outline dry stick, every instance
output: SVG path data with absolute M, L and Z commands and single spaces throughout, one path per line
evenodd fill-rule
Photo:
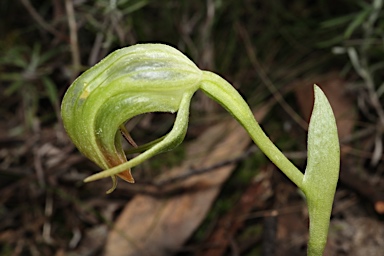
M 88 65 L 91 66 L 95 65 L 99 59 L 99 53 L 103 43 L 104 37 L 103 33 L 99 32 L 96 35 L 88 60 Z
M 128 191 L 136 194 L 140 193 L 150 195 L 156 197 L 161 197 L 171 195 L 176 193 L 184 193 L 195 190 L 193 186 L 189 188 L 185 188 L 182 182 L 190 178 L 198 175 L 202 175 L 211 172 L 218 171 L 222 167 L 233 164 L 236 164 L 247 158 L 252 154 L 258 151 L 258 148 L 255 146 L 251 146 L 248 150 L 239 156 L 235 158 L 224 161 L 222 161 L 207 167 L 198 169 L 191 169 L 184 174 L 169 178 L 163 181 L 159 182 L 151 182 L 153 181 L 145 182 L 138 182 L 134 184 L 130 184 L 126 187 Z M 117 188 L 118 190 L 122 188 Z
M 187 173 L 171 178 L 168 179 L 160 183 L 159 186 L 162 186 L 184 180 L 193 176 L 203 174 L 214 171 L 216 171 L 220 168 L 231 164 L 235 164 L 240 162 L 247 158 L 252 154 L 258 151 L 258 149 L 256 146 L 252 146 L 245 152 L 239 156 L 235 158 L 222 161 L 207 167 L 199 169 L 195 169 L 191 168 Z
M 68 18 L 68 25 L 70 32 L 70 45 L 73 64 L 73 70 L 72 74 L 73 78 L 77 77 L 79 71 L 81 66 L 79 49 L 78 42 L 77 32 L 77 28 L 73 4 L 72 0 L 66 0 L 65 2 L 66 10 Z
M 34 167 L 36 171 L 36 175 L 38 184 L 39 184 L 40 188 L 44 188 L 46 187 L 46 183 L 44 177 L 44 173 L 43 166 L 42 164 L 40 151 L 38 146 L 34 146 L 33 149 L 34 158 L 33 163 L 34 161 Z
M 275 99 L 282 107 L 293 119 L 297 124 L 305 130 L 309 129 L 308 128 L 308 123 L 299 116 L 287 103 L 283 98 L 281 94 L 268 77 L 265 72 L 263 68 L 257 59 L 256 54 L 253 48 L 248 35 L 244 28 L 238 23 L 236 23 L 237 30 L 239 31 L 240 36 L 244 43 L 250 60 L 253 66 L 255 71 L 266 86 Z
M 30 2 L 29 0 L 21 0 L 21 2 L 27 10 L 32 17 L 40 26 L 43 29 L 54 35 L 62 40 L 68 41 L 68 37 L 66 35 L 62 34 L 59 32 L 52 26 L 43 19 L 36 10 Z
M 213 69 L 214 61 L 214 45 L 212 41 L 212 33 L 211 33 L 215 16 L 215 5 L 213 0 L 207 0 L 206 3 L 206 15 L 204 23 L 203 23 L 200 36 L 201 40 L 202 48 L 202 52 L 198 66 L 203 69 Z
M 43 239 L 46 243 L 50 244 L 54 242 L 52 237 L 51 234 L 52 228 L 51 219 L 53 211 L 53 202 L 52 191 L 48 190 L 46 196 L 44 212 L 45 220 L 43 226 L 42 235 Z

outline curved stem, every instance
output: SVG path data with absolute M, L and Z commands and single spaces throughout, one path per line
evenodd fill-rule
M 300 188 L 302 188 L 303 179 L 304 175 L 291 161 L 287 159 L 268 137 L 261 128 L 255 119 L 252 112 L 247 104 L 238 92 L 229 83 L 219 76 L 209 71 L 203 71 L 203 81 L 200 88 L 209 96 L 219 103 L 233 115 L 249 134 L 255 143 L 274 164 L 293 182 Z

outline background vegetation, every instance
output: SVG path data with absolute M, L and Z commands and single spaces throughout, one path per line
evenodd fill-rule
M 346 114 L 353 127 L 341 140 L 344 152 L 342 172 L 353 179 L 342 177 L 336 201 L 339 206 L 333 217 L 339 226 L 354 226 L 347 221 L 363 218 L 377 226 L 382 225 L 384 209 L 382 143 L 384 120 L 383 102 L 384 86 L 384 22 L 383 1 L 377 0 L 304 1 L 210 0 L 191 1 L 169 0 L 17 0 L 0 2 L 0 103 L 0 255 L 82 255 L 102 255 L 103 243 L 90 244 L 96 228 L 105 225 L 108 231 L 125 203 L 136 194 L 143 193 L 156 175 L 182 162 L 185 156 L 183 147 L 159 157 L 135 169 L 135 177 L 142 185 L 141 189 L 120 183 L 119 190 L 108 196 L 104 195 L 110 184 L 106 181 L 84 185 L 83 178 L 99 169 L 79 154 L 67 138 L 60 121 L 60 101 L 66 89 L 78 75 L 115 49 L 142 42 L 160 42 L 175 46 L 195 61 L 200 68 L 214 71 L 222 75 L 239 89 L 251 106 L 256 109 L 271 101 L 276 102 L 263 122 L 263 126 L 272 139 L 301 167 L 305 166 L 305 147 L 306 111 L 297 100 L 297 86 L 339 80 L 337 91 L 350 102 L 349 110 L 357 114 L 352 117 Z M 204 222 L 180 251 L 178 255 L 191 255 L 201 252 L 216 221 L 231 210 L 259 169 L 269 163 L 252 148 L 239 162 L 237 170 L 223 188 L 220 196 Z M 203 95 L 196 95 L 192 108 L 191 124 L 187 139 L 192 142 L 208 127 L 223 120 L 226 114 Z M 138 143 L 146 142 L 163 134 L 172 124 L 172 116 L 165 114 L 150 114 L 135 119 L 127 125 Z M 235 236 L 238 246 L 238 255 L 257 255 L 261 253 L 264 217 L 249 220 Z M 270 185 L 274 195 L 258 211 L 283 207 L 301 200 L 290 184 L 275 169 Z M 277 234 L 272 244 L 283 244 L 286 240 L 291 247 L 278 246 L 277 254 L 294 250 L 295 255 L 306 251 L 302 244 L 293 242 L 290 235 Z M 342 255 L 351 255 L 355 237 L 348 237 L 340 241 L 333 239 L 332 249 Z M 285 201 L 278 196 L 287 186 L 290 196 Z M 225 251 L 229 255 L 236 255 L 233 248 Z M 106 230 L 100 241 L 106 238 Z

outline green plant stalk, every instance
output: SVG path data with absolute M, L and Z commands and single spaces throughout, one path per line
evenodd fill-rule
M 157 44 L 148 44 L 129 47 L 116 51 L 79 77 L 71 86 L 65 95 L 62 105 L 63 123 L 67 132 L 79 150 L 105 170 L 88 177 L 84 182 L 88 182 L 112 176 L 113 186 L 107 193 L 112 192 L 116 185 L 116 175 L 129 182 L 133 182 L 130 169 L 155 155 L 172 149 L 181 143 L 185 136 L 188 127 L 189 107 L 193 94 L 200 89 L 230 112 L 247 131 L 253 140 L 273 163 L 304 192 L 308 205 L 310 220 L 310 236 L 308 246 L 308 255 L 322 255 L 326 242 L 333 200 L 338 179 L 340 152 L 336 124 L 331 107 L 325 96 L 318 86 L 314 86 L 315 101 L 308 132 L 308 159 L 305 175 L 298 170 L 273 143 L 263 131 L 255 119 L 248 105 L 240 95 L 229 83 L 219 76 L 209 71 L 202 71 L 192 62 L 180 52 L 168 46 Z M 137 115 L 155 111 L 177 113 L 174 125 L 171 131 L 163 137 L 140 147 L 130 150 L 130 152 L 143 152 L 128 161 L 121 146 L 120 131 L 123 123 Z
M 303 175 L 298 168 L 289 161 L 286 157 L 275 145 L 264 132 L 254 117 L 252 112 L 248 105 L 237 91 L 225 80 L 219 76 L 209 71 L 203 71 L 203 79 L 200 88 L 210 97 L 221 104 L 228 112 L 230 112 L 247 131 L 255 143 L 272 162 L 293 182 L 299 187 L 302 188 Z
M 333 200 L 338 179 L 340 154 L 338 137 L 336 124 L 331 107 L 323 92 L 316 85 L 314 86 L 315 96 L 314 110 L 313 111 L 308 131 L 308 164 L 304 175 L 290 162 L 265 134 L 255 119 L 249 107 L 235 89 L 227 82 L 216 74 L 204 70 L 201 89 L 212 98 L 218 102 L 232 114 L 243 126 L 247 131 L 255 143 L 274 164 L 293 182 L 306 194 L 310 218 L 310 230 L 308 248 L 308 255 L 322 255 L 325 247 L 328 231 Z

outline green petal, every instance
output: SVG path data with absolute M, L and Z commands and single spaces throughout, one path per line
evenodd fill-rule
M 158 44 L 140 44 L 115 51 L 77 78 L 65 94 L 62 104 L 62 117 L 65 129 L 73 142 L 82 153 L 102 168 L 107 169 L 126 162 L 126 158 L 119 141 L 120 137 L 118 130 L 120 125 L 131 118 L 140 114 L 151 112 L 178 112 L 184 93 L 192 94 L 198 89 L 202 74 L 195 64 L 179 51 L 169 46 Z

